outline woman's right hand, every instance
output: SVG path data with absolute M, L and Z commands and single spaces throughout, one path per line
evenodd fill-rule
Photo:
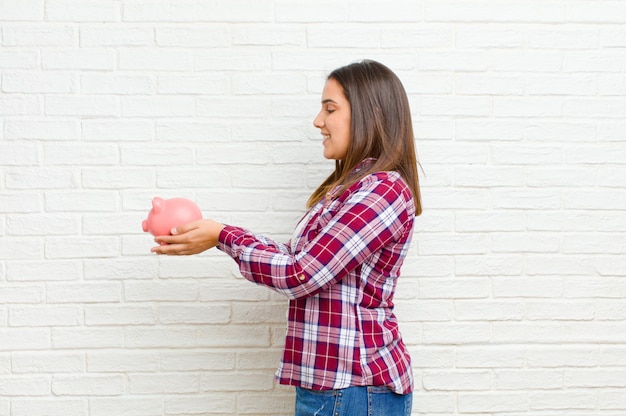
M 162 255 L 190 255 L 197 254 L 217 246 L 219 239 L 219 235 L 225 225 L 209 219 L 201 219 L 172 229 L 172 235 L 162 236 L 155 237 L 155 240 L 159 245 L 152 248 L 150 252 Z

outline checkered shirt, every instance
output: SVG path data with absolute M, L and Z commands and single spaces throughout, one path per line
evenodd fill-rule
M 393 309 L 393 298 L 400 269 L 411 242 L 415 209 L 411 191 L 397 172 L 379 172 L 367 176 L 336 197 L 327 198 L 311 208 L 298 225 L 290 243 L 282 244 L 240 228 L 227 225 L 220 234 L 218 248 L 235 259 L 243 276 L 248 280 L 273 289 L 289 297 L 288 321 L 284 353 L 276 376 L 278 382 L 316 390 L 342 389 L 351 386 L 387 386 L 396 393 L 405 394 L 412 391 L 413 380 L 410 357 L 401 336 Z

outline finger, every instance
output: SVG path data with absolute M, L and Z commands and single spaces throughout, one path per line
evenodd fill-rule
M 167 245 L 162 245 L 151 248 L 151 252 L 162 255 L 185 255 L 185 250 L 184 245 L 176 244 L 165 244 Z
M 186 233 L 195 229 L 199 227 L 198 226 L 199 221 L 192 221 L 192 222 L 172 228 L 171 233 L 171 235 L 178 235 Z

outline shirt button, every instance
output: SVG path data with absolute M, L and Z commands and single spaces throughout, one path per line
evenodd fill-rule
M 300 281 L 305 281 L 306 279 L 307 278 L 303 275 L 299 275 L 298 278 Z

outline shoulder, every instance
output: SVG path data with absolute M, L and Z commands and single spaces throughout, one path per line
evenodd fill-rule
M 366 198 L 370 197 L 382 198 L 390 204 L 397 205 L 397 204 L 404 205 L 408 211 L 414 212 L 413 196 L 408 185 L 399 173 L 394 171 L 379 171 L 367 175 L 348 188 L 345 196 L 349 198 L 359 197 Z

